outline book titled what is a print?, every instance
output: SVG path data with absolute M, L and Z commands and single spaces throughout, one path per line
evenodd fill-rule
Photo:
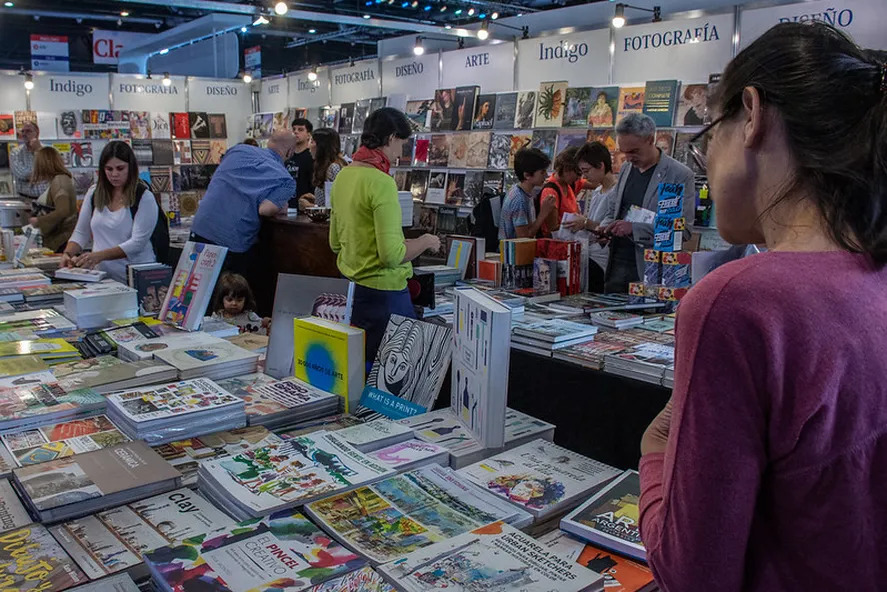
M 198 330 L 211 300 L 215 286 L 227 253 L 227 248 L 188 241 L 185 245 L 174 273 L 172 282 L 158 314 L 158 319 L 190 331 Z

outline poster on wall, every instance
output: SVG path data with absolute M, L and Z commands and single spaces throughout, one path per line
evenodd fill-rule
M 614 83 L 644 83 L 649 80 L 675 79 L 680 80 L 707 80 L 711 73 L 721 72 L 732 57 L 732 41 L 735 16 L 731 13 L 702 17 L 628 26 L 616 30 L 615 36 L 614 71 Z
M 447 87 L 455 87 L 473 85 L 480 83 L 481 92 L 490 93 L 512 91 L 514 84 L 514 43 L 508 42 L 468 49 L 445 52 L 441 54 L 442 69 L 441 74 L 442 86 Z
M 561 35 L 560 34 L 518 41 L 517 74 L 517 89 L 522 90 L 534 89 L 547 80 L 566 80 L 570 87 L 580 87 L 606 83 L 609 71 L 609 28 Z
M 887 50 L 887 36 L 884 32 L 883 22 L 884 16 L 884 0 L 840 0 L 836 2 L 821 0 L 756 9 L 743 10 L 740 26 L 740 46 L 745 47 L 774 25 L 783 22 L 802 22 L 820 21 L 832 25 L 851 36 L 857 44 L 870 49 Z

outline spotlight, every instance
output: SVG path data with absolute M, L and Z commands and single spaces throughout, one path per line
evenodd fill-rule
M 489 21 L 484 21 L 477 33 L 477 38 L 482 41 L 488 39 L 489 35 Z
M 245 72 L 242 77 L 243 82 L 248 84 L 252 82 L 252 77 L 250 73 L 249 72 Z
M 414 55 L 419 56 L 423 55 L 425 53 L 425 49 L 422 42 L 422 36 L 417 36 L 415 44 L 413 50 Z
M 260 15 L 253 21 L 253 26 L 257 26 L 269 24 L 270 22 L 264 15 Z
M 448 8 L 446 5 L 444 5 L 440 8 L 440 12 L 446 12 Z
M 414 8 L 416 8 L 418 6 L 418 2 L 417 0 L 413 0 L 412 4 L 411 2 L 411 7 Z
M 274 5 L 274 10 L 277 15 L 283 16 L 288 12 L 289 8 L 286 2 L 280 1 Z
M 493 21 L 494 20 L 498 19 L 499 15 L 499 13 L 497 12 L 493 12 L 490 17 Z
M 169 87 L 172 83 L 170 76 L 168 72 L 165 72 L 162 81 L 163 86 Z
M 469 8 L 468 12 L 468 16 L 472 16 L 475 14 L 475 10 L 472 6 L 472 8 Z
M 130 16 L 130 13 L 127 11 L 121 11 L 120 14 L 121 17 L 126 17 Z
M 486 13 L 480 13 L 478 16 L 478 18 L 482 20 L 486 18 Z
M 242 33 L 246 33 L 248 30 L 246 26 L 242 26 L 240 30 Z
M 372 17 L 368 14 L 364 14 L 363 17 L 365 19 L 369 19 Z
M 314 34 L 316 33 L 316 29 L 314 28 L 312 28 L 308 30 L 309 35 L 310 34 Z
M 317 80 L 318 78 L 317 68 L 315 66 L 308 74 L 308 79 L 313 82 Z
M 457 16 L 458 16 L 462 14 L 462 9 L 458 9 L 453 13 Z
M 424 7 L 424 11 L 426 11 L 426 12 L 431 10 L 431 5 L 427 5 Z
M 625 5 L 621 3 L 617 3 L 615 7 L 615 11 L 614 16 L 611 22 L 614 28 L 620 28 L 624 26 L 625 22 L 624 11 Z
M 5 7 L 14 7 L 14 2 L 7 0 L 4 4 Z
M 452 29 L 452 25 L 448 24 L 447 24 L 443 27 L 447 30 L 451 30 Z
M 409 2 L 407 1 L 403 1 L 401 5 L 402 8 L 407 8 L 409 6 Z
M 168 54 L 170 50 L 167 48 L 165 48 L 159 51 L 159 55 L 164 55 Z
M 25 76 L 24 87 L 29 91 L 33 89 L 34 85 L 33 78 L 31 73 L 26 73 Z

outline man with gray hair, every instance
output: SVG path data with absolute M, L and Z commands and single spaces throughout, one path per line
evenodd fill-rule
M 616 125 L 618 148 L 625 156 L 615 190 L 612 194 L 607 214 L 601 224 L 601 233 L 610 238 L 610 255 L 606 276 L 605 291 L 609 293 L 624 293 L 628 291 L 628 284 L 643 279 L 644 259 L 644 248 L 653 248 L 654 236 L 654 225 L 651 218 L 657 210 L 658 188 L 661 183 L 678 183 L 684 185 L 683 213 L 686 223 L 685 238 L 689 238 L 689 227 L 694 220 L 696 191 L 693 171 L 662 152 L 655 144 L 656 127 L 654 122 L 649 116 L 638 113 L 630 113 Z

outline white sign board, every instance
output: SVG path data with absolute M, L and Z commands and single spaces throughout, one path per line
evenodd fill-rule
M 331 90 L 331 101 L 333 105 L 338 105 L 381 96 L 379 64 L 377 59 L 358 61 L 352 66 L 330 70 Z
M 213 113 L 224 113 L 226 118 L 228 138 L 231 145 L 242 140 L 245 136 L 247 125 L 247 119 L 252 114 L 251 91 L 250 85 L 244 83 L 239 79 L 222 79 L 188 78 L 188 95 L 189 111 Z
M 382 65 L 382 94 L 386 96 L 393 94 L 404 94 L 411 98 L 420 99 L 432 98 L 439 84 L 440 66 L 440 55 L 436 52 L 409 58 L 384 61 Z
M 536 90 L 542 82 L 554 80 L 566 80 L 572 87 L 585 86 L 606 86 L 608 82 L 609 68 L 609 29 L 601 29 L 591 31 L 561 35 L 556 35 L 519 41 L 517 62 L 518 82 L 518 90 Z
M 31 108 L 35 111 L 55 111 L 77 109 L 109 109 L 109 84 L 110 78 L 108 74 L 90 75 L 45 73 L 33 75 L 34 88 L 31 92 Z
M 24 76 L 16 74 L 0 74 L 0 112 L 7 113 L 12 113 L 13 111 L 26 109 L 26 91 L 24 87 Z
M 732 57 L 732 42 L 734 19 L 732 13 L 691 19 L 678 20 L 624 27 L 615 31 L 614 84 L 640 81 L 669 79 L 707 81 L 710 74 L 721 72 Z
M 32 34 L 30 38 L 31 62 L 31 69 L 37 71 L 61 71 L 66 72 L 70 70 L 69 53 L 69 40 L 67 36 L 59 36 Z
M 264 79 L 261 81 L 260 102 L 260 112 L 285 112 L 288 106 L 288 83 L 286 78 L 278 76 L 273 78 Z
M 92 47 L 93 63 L 98 64 L 110 64 L 114 65 L 118 64 L 118 57 L 121 51 L 127 47 L 133 48 L 149 41 L 153 34 L 137 33 L 124 31 L 93 30 Z
M 479 85 L 484 93 L 513 91 L 514 81 L 514 45 L 511 41 L 499 44 L 482 46 L 474 48 L 447 52 L 442 53 L 442 88 L 448 88 L 462 86 Z
M 322 107 L 330 104 L 329 83 L 329 69 L 319 69 L 317 78 L 313 81 L 308 78 L 309 71 L 302 71 L 288 77 L 289 91 L 289 106 L 297 108 L 307 108 Z
M 800 22 L 821 21 L 832 25 L 850 35 L 856 43 L 865 48 L 882 50 L 887 48 L 887 35 L 884 30 L 885 5 L 883 0 L 840 0 L 836 2 L 818 0 L 814 1 L 749 10 L 743 10 L 740 27 L 740 43 L 744 48 L 771 27 L 782 22 Z
M 114 74 L 111 81 L 111 94 L 113 98 L 113 109 L 118 110 L 128 110 L 166 113 L 187 111 L 187 106 L 184 77 L 172 76 L 170 86 L 162 85 L 162 76 L 154 75 L 150 80 L 143 76 Z

